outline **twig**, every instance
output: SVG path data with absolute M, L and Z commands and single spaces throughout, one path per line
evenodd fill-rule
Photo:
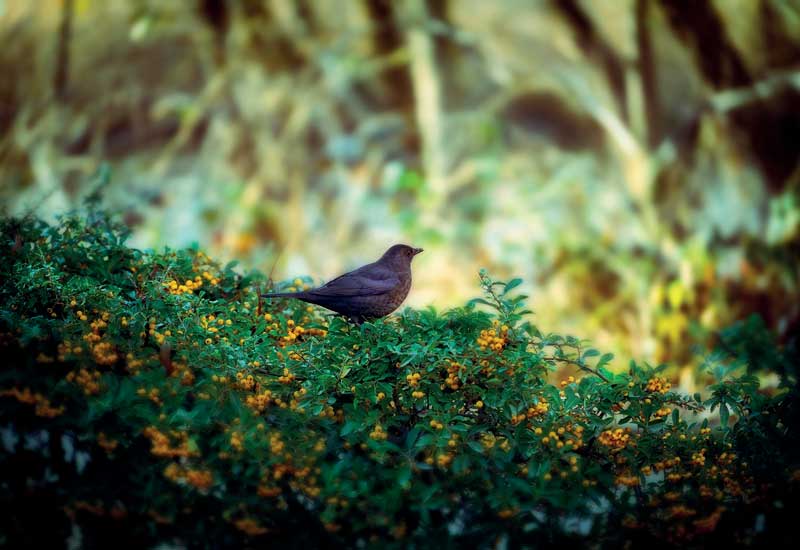
M 580 361 L 564 357 L 548 356 L 542 358 L 543 360 L 548 361 L 556 361 L 575 365 L 580 369 L 587 372 L 597 376 L 608 383 L 612 382 L 609 379 L 597 370 L 590 367 L 586 365 Z

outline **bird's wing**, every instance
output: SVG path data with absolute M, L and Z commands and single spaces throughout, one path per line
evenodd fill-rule
M 349 296 L 371 296 L 383 294 L 394 290 L 400 283 L 399 277 L 392 270 L 376 264 L 369 264 L 353 271 L 342 275 L 330 281 L 321 287 L 307 291 L 307 295 L 330 296 L 344 297 Z

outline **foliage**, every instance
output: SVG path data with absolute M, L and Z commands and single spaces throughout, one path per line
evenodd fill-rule
M 70 535 L 89 548 L 125 541 L 141 545 L 169 541 L 195 546 L 260 544 L 413 546 L 580 543 L 616 547 L 625 541 L 701 545 L 716 543 L 784 543 L 799 478 L 795 374 L 786 370 L 781 391 L 760 390 L 758 379 L 742 367 L 760 360 L 749 345 L 747 356 L 732 350 L 710 353 L 705 359 L 715 379 L 705 396 L 677 394 L 659 367 L 631 362 L 627 372 L 614 374 L 606 368 L 613 359 L 574 337 L 545 333 L 530 322 L 516 279 L 505 284 L 480 273 L 485 297 L 450 311 L 411 310 L 357 327 L 299 302 L 258 298 L 271 282 L 258 272 L 239 274 L 232 263 L 222 267 L 197 249 L 159 252 L 133 250 L 125 245 L 126 231 L 99 213 L 49 224 L 30 219 L 6 219 L 2 222 L 0 340 L 6 360 L 0 376 L 2 544 L 61 543 Z M 759 338 L 765 353 L 785 353 Z M 307 286 L 311 281 L 299 279 L 283 286 Z
M 426 248 L 412 304 L 460 305 L 474 294 L 473 273 L 482 265 L 501 278 L 522 277 L 537 294 L 538 321 L 556 331 L 591 335 L 594 341 L 618 355 L 695 367 L 689 345 L 756 311 L 781 338 L 800 331 L 800 170 L 800 96 L 797 59 L 800 48 L 800 3 L 783 0 L 732 0 L 680 3 L 661 0 L 632 2 L 472 0 L 190 1 L 0 1 L 0 73 L 15 76 L 0 80 L 0 212 L 52 214 L 78 205 L 88 191 L 86 181 L 101 162 L 112 162 L 116 176 L 105 194 L 108 205 L 126 212 L 137 247 L 202 243 L 209 254 L 255 266 L 275 266 L 275 273 L 334 273 L 377 254 L 388 236 Z

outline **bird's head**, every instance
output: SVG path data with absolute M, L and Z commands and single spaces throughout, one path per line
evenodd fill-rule
M 422 252 L 423 248 L 416 248 L 402 244 L 398 244 L 391 247 L 385 252 L 380 261 L 392 264 L 398 266 L 409 266 L 414 256 Z

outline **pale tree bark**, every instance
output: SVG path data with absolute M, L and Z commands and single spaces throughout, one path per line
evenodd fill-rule
M 72 33 L 72 24 L 74 12 L 74 4 L 73 0 L 65 0 L 62 7 L 56 54 L 56 69 L 53 84 L 56 98 L 60 101 L 64 99 L 66 95 L 69 83 L 70 48 Z
M 446 178 L 447 162 L 444 144 L 441 79 L 437 69 L 434 41 L 425 29 L 428 13 L 424 0 L 407 0 L 401 12 L 405 20 L 405 30 L 415 102 L 415 119 L 420 136 L 422 165 L 429 193 L 424 202 L 423 221 L 430 216 L 433 220 L 440 212 L 440 208 L 446 198 L 447 188 Z

